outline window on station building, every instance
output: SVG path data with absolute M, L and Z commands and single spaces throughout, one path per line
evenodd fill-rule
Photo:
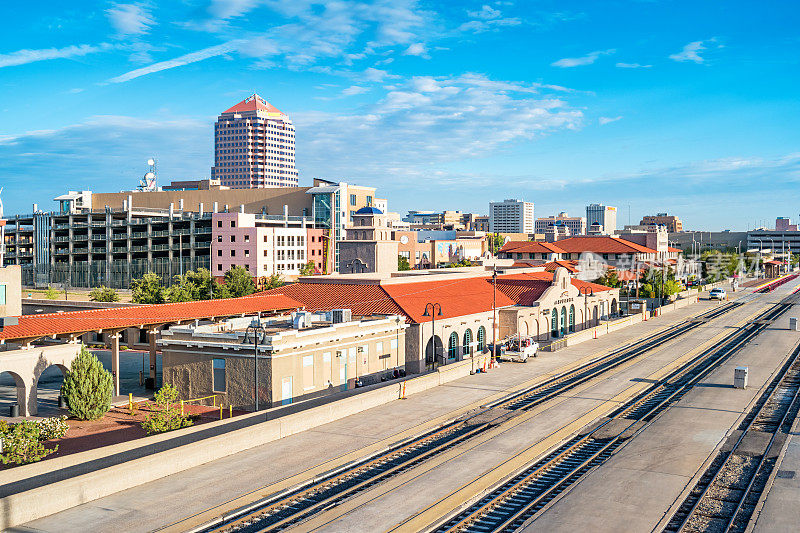
M 464 333 L 463 346 L 463 350 L 464 354 L 469 354 L 470 352 L 470 346 L 472 343 L 472 333 L 471 329 L 467 329 Z
M 214 392 L 226 392 L 226 359 L 212 359 L 212 381 L 213 379 L 212 388 Z
M 483 352 L 486 348 L 486 331 L 484 326 L 480 326 L 477 333 L 477 344 L 478 342 L 477 348 L 479 352 Z
M 569 332 L 574 332 L 575 330 L 575 309 L 574 305 L 571 305 L 569 311 Z
M 449 337 L 448 348 L 448 358 L 453 358 L 457 357 L 458 353 L 458 341 L 459 341 L 457 333 L 453 332 Z

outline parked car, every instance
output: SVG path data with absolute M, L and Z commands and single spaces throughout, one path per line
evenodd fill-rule
M 727 300 L 727 294 L 725 290 L 721 288 L 715 288 L 710 291 L 709 296 L 709 300 L 721 300 L 719 301 Z
M 498 359 L 502 361 L 521 362 L 527 362 L 528 358 L 536 356 L 539 347 L 538 343 L 529 338 L 524 337 L 521 339 L 512 339 L 508 342 L 500 346 L 500 352 Z

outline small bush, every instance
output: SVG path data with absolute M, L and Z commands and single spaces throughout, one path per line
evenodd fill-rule
M 89 296 L 91 301 L 104 302 L 118 302 L 120 298 L 119 295 L 115 289 L 101 285 L 100 287 L 96 288 L 91 291 Z
M 39 440 L 44 441 L 62 438 L 65 436 L 69 428 L 66 416 L 62 415 L 63 416 L 48 418 L 36 421 L 39 426 L 40 433 Z
M 77 418 L 81 420 L 94 420 L 100 418 L 110 409 L 112 397 L 112 375 L 104 369 L 101 362 L 83 346 L 78 357 L 73 361 L 61 388 L 61 394 L 66 400 L 69 411 Z
M 48 287 L 45 291 L 45 297 L 48 299 L 53 300 L 58 299 L 60 294 L 59 291 L 52 287 Z
M 193 423 L 189 418 L 181 414 L 177 407 L 178 397 L 178 391 L 172 386 L 166 383 L 155 395 L 156 410 L 146 418 L 142 425 L 148 435 L 156 434 L 191 426 Z
M 5 424 L 5 432 L 1 434 L 3 442 L 3 452 L 0 456 L 0 460 L 4 464 L 25 464 L 38 461 L 58 450 L 58 446 L 48 449 L 41 443 L 42 437 L 41 427 L 37 422 L 25 420 L 18 424 Z

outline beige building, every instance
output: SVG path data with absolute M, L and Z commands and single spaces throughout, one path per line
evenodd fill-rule
M 17 264 L 0 268 L 0 317 L 20 316 L 22 314 L 21 295 L 21 267 Z
M 397 315 L 372 316 L 350 321 L 347 310 L 318 313 L 299 313 L 260 321 L 264 331 L 259 337 L 258 353 L 259 385 L 259 407 L 267 408 L 296 402 L 400 377 L 405 363 L 405 318 Z M 220 323 L 196 326 L 178 326 L 162 332 L 162 338 L 158 342 L 162 351 L 164 383 L 170 383 L 178 389 L 181 398 L 197 398 L 217 394 L 217 402 L 237 408 L 253 408 L 254 361 L 255 349 L 252 330 L 246 331 L 254 317 L 243 317 Z
M 659 213 L 654 216 L 644 216 L 640 222 L 640 225 L 646 226 L 655 225 L 661 225 L 666 226 L 667 232 L 671 233 L 682 232 L 683 228 L 682 221 L 676 216 L 665 213 Z

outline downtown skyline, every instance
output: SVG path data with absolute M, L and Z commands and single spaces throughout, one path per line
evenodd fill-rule
M 680 216 L 687 229 L 744 230 L 785 215 L 797 219 L 796 192 L 800 168 L 797 130 L 798 10 L 789 4 L 766 11 L 744 3 L 616 2 L 599 7 L 587 2 L 491 2 L 457 3 L 390 0 L 375 2 L 287 3 L 238 0 L 176 4 L 88 2 L 82 11 L 51 3 L 5 10 L 8 31 L 0 40 L 0 173 L 6 215 L 28 212 L 34 202 L 44 209 L 54 209 L 51 199 L 67 190 L 115 191 L 134 188 L 152 155 L 158 159 L 160 183 L 208 176 L 213 159 L 213 124 L 219 112 L 256 91 L 288 115 L 296 124 L 300 186 L 317 176 L 377 187 L 393 211 L 443 208 L 487 213 L 488 202 L 517 197 L 536 203 L 536 217 L 565 211 L 578 216 L 592 202 L 619 206 L 619 226 L 642 216 L 664 211 Z

